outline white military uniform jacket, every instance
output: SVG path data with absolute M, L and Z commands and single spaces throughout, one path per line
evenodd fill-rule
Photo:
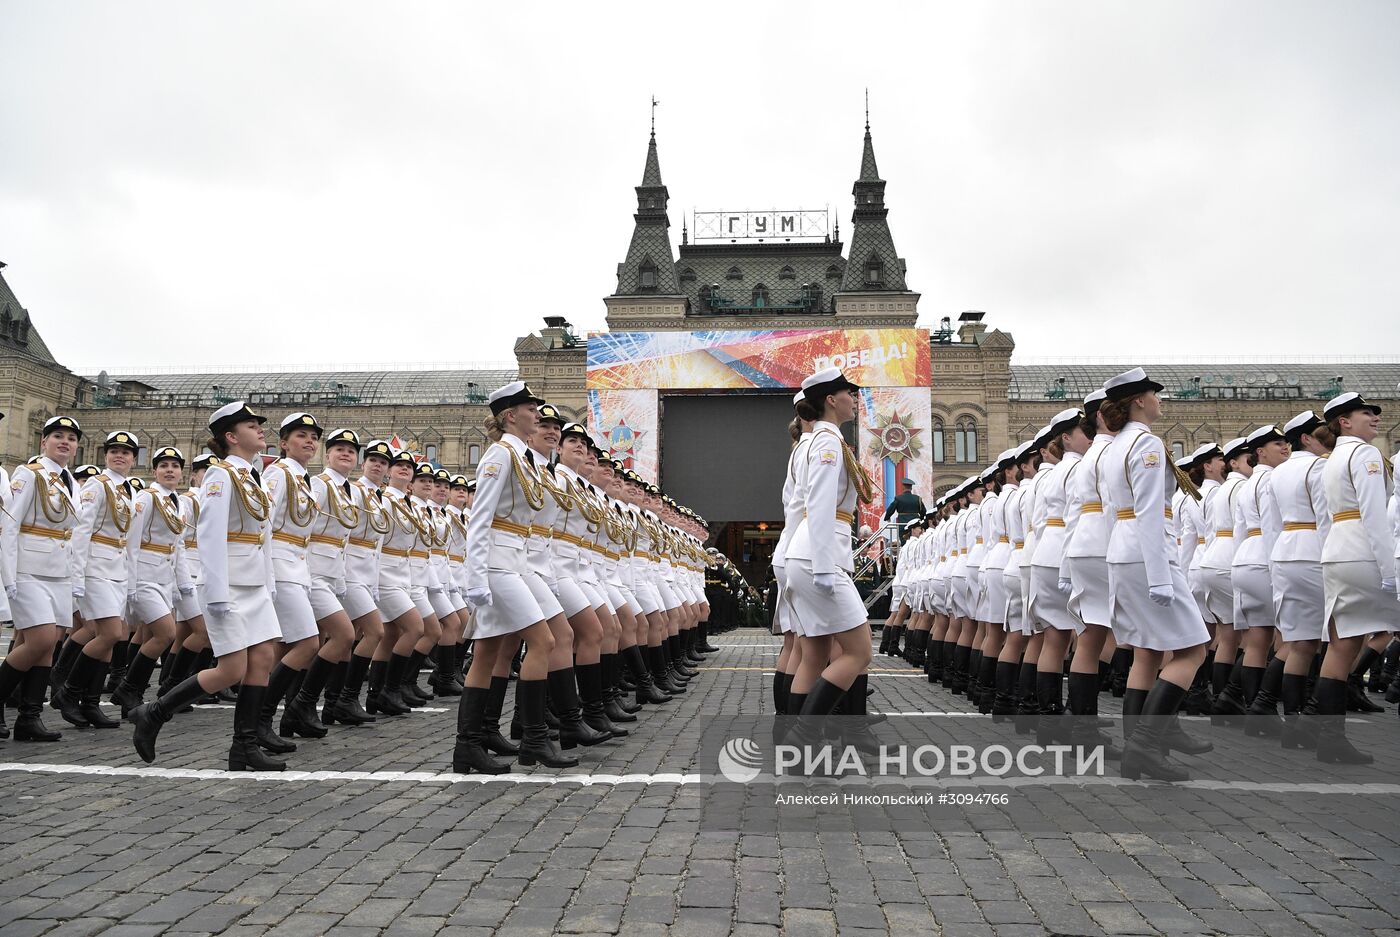
M 183 498 L 157 483 L 136 493 L 133 503 L 133 518 L 128 534 L 127 560 L 131 575 L 129 590 L 135 592 L 137 582 L 151 582 L 169 590 L 177 586 L 183 591 L 192 588 L 194 583 L 184 556 L 185 527 Z
M 1068 527 L 1060 578 L 1070 578 L 1067 559 L 1106 557 L 1115 519 L 1115 509 L 1111 493 L 1102 482 L 1104 471 L 1103 460 L 1116 438 L 1115 434 L 1101 432 L 1096 434 L 1078 467 L 1067 480 L 1066 489 L 1065 520 Z
M 834 573 L 838 569 L 854 572 L 850 524 L 854 521 L 857 499 L 856 487 L 846 468 L 844 441 L 835 425 L 825 420 L 814 424 L 805 459 L 801 467 L 801 487 L 805 494 L 805 513 L 787 549 L 788 558 L 810 560 L 813 575 Z
M 1065 453 L 1060 462 L 1039 471 L 1032 480 L 1035 484 L 1033 513 L 1030 519 L 1034 530 L 1034 552 L 1031 558 L 1031 565 L 1059 569 L 1063 567 L 1066 548 L 1078 515 L 1071 516 L 1069 506 L 1069 486 L 1083 458 L 1077 453 L 1071 451 Z
M 327 467 L 322 473 L 310 479 L 311 494 L 319 512 L 310 529 L 308 550 L 309 566 L 312 575 L 326 581 L 337 596 L 346 592 L 346 553 L 349 535 L 359 526 L 361 510 L 356 504 L 356 490 L 346 477 Z
M 108 469 L 86 482 L 79 496 L 79 520 L 73 535 L 73 578 L 76 586 L 88 577 L 120 583 L 124 595 L 131 571 L 127 555 L 127 539 L 133 516 L 133 504 L 131 487 L 126 477 Z
M 1280 532 L 1277 519 L 1279 515 L 1273 504 L 1271 485 L 1272 467 L 1260 464 L 1238 489 L 1233 504 L 1235 552 L 1231 566 L 1267 567 L 1272 550 Z
M 381 492 L 363 477 L 352 482 L 353 506 L 359 509 L 358 524 L 348 532 L 345 555 L 345 573 L 347 581 L 359 583 L 369 588 L 372 594 L 377 594 L 380 575 L 380 561 L 379 552 L 381 540 L 391 528 L 392 522 L 388 516 Z
M 466 565 L 468 578 L 475 588 L 487 586 L 489 570 L 526 572 L 526 543 L 536 510 L 527 499 L 524 485 L 536 485 L 537 481 L 525 460 L 527 447 L 523 440 L 508 433 L 485 450 L 476 473 L 477 491 L 468 528 Z
M 1322 563 L 1374 562 L 1380 581 L 1396 580 L 1395 542 L 1387 518 L 1388 501 L 1395 488 L 1385 459 L 1375 447 L 1353 436 L 1341 436 L 1324 468 L 1322 476 L 1332 524 L 1323 544 Z
M 18 573 L 47 578 L 69 578 L 72 574 L 72 535 L 78 521 L 77 503 L 70 489 L 74 482 L 72 474 L 45 456 L 35 463 L 16 467 L 9 485 L 8 515 L 0 527 L 0 569 L 5 587 L 16 585 Z
M 804 431 L 790 451 L 782 493 L 782 501 L 784 517 L 784 527 L 774 551 L 771 562 L 776 566 L 782 566 L 786 560 L 788 546 L 797 527 L 801 522 L 805 509 L 805 492 L 801 488 L 800 477 L 805 466 L 806 453 L 812 434 Z
M 269 466 L 263 474 L 265 487 L 272 505 L 271 521 L 272 525 L 271 549 L 275 580 L 301 584 L 309 588 L 311 584 L 307 555 L 310 534 L 319 519 L 306 468 L 293 460 L 284 458 Z
M 1208 531 L 1206 548 L 1199 564 L 1207 568 L 1227 571 L 1231 569 L 1236 548 L 1235 533 L 1234 502 L 1238 496 L 1238 489 L 1247 479 L 1241 473 L 1231 471 L 1220 486 L 1203 498 L 1204 513 Z
M 270 544 L 271 525 L 267 517 L 259 518 L 249 513 L 248 505 L 261 512 L 268 509 L 267 494 L 255 478 L 251 464 L 235 454 L 224 460 L 212 460 L 205 474 L 199 495 L 199 514 L 197 535 L 201 558 L 203 592 L 201 598 L 205 605 L 232 601 L 230 586 L 253 587 L 262 586 L 275 593 L 275 582 Z

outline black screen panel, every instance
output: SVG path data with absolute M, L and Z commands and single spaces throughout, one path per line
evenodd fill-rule
M 791 441 L 787 427 L 794 414 L 790 391 L 774 395 L 668 395 L 661 399 L 662 483 L 665 490 L 679 502 L 690 506 L 710 521 L 782 521 L 781 493 Z

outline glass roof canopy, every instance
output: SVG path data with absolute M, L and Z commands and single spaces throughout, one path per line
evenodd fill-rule
M 1143 364 L 1148 375 L 1166 387 L 1162 395 L 1180 399 L 1324 400 L 1343 392 L 1357 392 L 1370 399 L 1400 399 L 1400 363 L 1248 363 L 1204 362 L 1191 364 Z M 1009 398 L 1015 400 L 1078 400 L 1102 385 L 1103 381 L 1129 368 L 1128 364 L 1070 364 L 1012 365 Z
M 105 387 L 99 386 L 97 405 L 186 406 L 216 407 L 241 398 L 253 405 L 428 405 L 484 403 L 487 394 L 517 377 L 515 370 L 381 371 L 143 374 L 109 375 Z M 125 392 L 121 385 L 134 380 L 155 389 L 139 396 Z

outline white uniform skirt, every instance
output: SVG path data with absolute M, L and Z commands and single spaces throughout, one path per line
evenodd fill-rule
M 473 637 L 478 640 L 516 633 L 534 624 L 548 618 L 535 599 L 531 589 L 519 571 L 488 570 L 487 581 L 492 603 L 476 609 L 476 627 Z
M 1111 619 L 1110 604 L 1110 579 L 1106 557 L 1095 556 L 1091 557 L 1070 557 L 1067 562 L 1073 587 L 1067 603 L 1068 612 L 1082 623 L 1109 627 Z M 1037 589 L 1033 585 L 1033 595 Z
M 309 595 L 313 613 L 318 622 L 338 612 L 344 612 L 343 605 L 334 592 L 334 585 L 331 581 L 317 577 L 313 577 Z
M 630 588 L 625 582 L 609 580 L 606 584 L 611 604 L 615 611 L 620 611 L 625 607 L 634 616 L 641 614 L 641 607 L 636 598 L 632 593 Z
M 1005 568 L 991 567 L 981 569 L 981 587 L 976 620 L 997 625 L 1004 625 L 1006 620 L 1005 608 L 1006 602 L 1006 586 L 1004 580 Z
M 907 587 L 901 583 L 892 586 L 891 591 L 891 609 L 897 610 L 903 602 L 906 595 Z
M 835 592 L 828 594 L 815 587 L 810 560 L 790 559 L 787 564 L 788 586 L 788 600 L 793 612 L 792 627 L 798 635 L 813 637 L 842 633 L 863 625 L 868 620 L 867 611 L 849 574 L 838 572 Z
M 1234 624 L 1234 602 L 1233 585 L 1230 570 L 1224 570 L 1202 566 L 1200 570 L 1200 580 L 1205 592 L 1206 600 L 1205 606 L 1206 618 L 1220 624 Z
M 73 603 L 71 582 L 69 578 L 54 578 L 37 576 L 20 571 L 16 578 L 17 593 L 10 601 L 14 627 L 19 630 L 53 624 L 69 627 L 72 621 Z
M 1323 640 L 1326 635 L 1325 591 L 1321 563 L 1309 561 L 1284 561 L 1271 565 L 1275 619 L 1282 639 L 1286 642 Z
M 407 588 L 400 586 L 388 586 L 380 585 L 377 604 L 384 622 L 391 622 L 401 617 L 415 608 L 415 604 Z
M 563 613 L 563 608 L 544 577 L 534 570 L 527 570 L 521 573 L 522 579 L 534 598 L 543 618 L 548 619 Z
M 177 589 L 173 583 L 163 583 L 146 580 L 139 580 L 129 602 L 133 620 L 129 624 L 144 625 L 157 621 L 173 612 Z
M 1056 630 L 1082 633 L 1086 623 L 1073 612 L 1073 598 L 1068 598 L 1058 589 L 1059 569 L 1054 567 L 1031 565 L 1031 592 L 1027 602 L 1029 635 L 1052 628 Z M 1087 558 L 1087 564 L 1101 568 L 1105 565 L 1098 558 Z M 1069 562 L 1078 591 L 1078 573 L 1072 565 L 1077 561 L 1072 557 Z M 1109 624 L 1106 609 L 1099 622 L 1105 627 Z M 1104 593 L 1108 589 L 1105 582 Z
M 775 605 L 774 617 L 770 630 L 772 634 L 778 635 L 792 632 L 791 611 L 786 593 L 786 567 L 781 564 L 772 564 L 775 579 L 774 588 L 778 590 Z
M 409 596 L 421 618 L 425 619 L 436 616 L 437 612 L 429 596 L 426 585 L 413 584 L 408 591 Z
M 970 617 L 967 607 L 967 581 L 965 575 L 954 574 L 950 579 L 948 604 L 949 608 L 949 614 L 954 617 L 966 618 Z
M 558 599 L 566 616 L 571 618 L 587 608 L 593 607 L 595 603 L 585 592 L 580 581 L 569 575 L 560 575 L 557 581 L 559 592 Z
M 658 577 L 655 582 L 655 586 L 661 599 L 662 607 L 668 611 L 679 609 L 683 603 L 680 598 L 671 588 L 670 584 L 663 579 Z
M 1002 620 L 1006 633 L 1034 634 L 1034 629 L 1030 627 L 1025 614 L 1025 608 L 1022 592 L 1022 582 L 1019 569 L 1013 570 L 1009 569 L 1002 575 L 1004 598 Z
M 347 590 L 345 595 L 341 597 L 341 603 L 348 616 L 353 620 L 357 619 L 378 609 L 369 587 L 365 584 L 353 581 L 347 581 Z
M 277 581 L 276 586 L 277 592 L 274 600 L 275 614 L 279 623 L 282 641 L 288 644 L 316 636 L 318 632 L 316 617 L 312 608 L 308 587 L 300 583 L 284 581 Z
M 659 614 L 663 609 L 661 597 L 652 584 L 643 575 L 639 573 L 634 576 L 633 585 L 633 591 L 645 615 Z
M 87 577 L 83 583 L 84 595 L 78 599 L 78 609 L 83 618 L 88 621 L 123 617 L 126 607 L 127 596 L 124 583 L 92 577 Z
M 176 594 L 174 611 L 176 620 L 180 622 L 185 622 L 204 615 L 197 594 L 187 596 L 182 594 Z
M 222 616 L 209 614 L 202 584 L 198 591 L 211 649 L 216 658 L 269 641 L 282 640 L 282 633 L 277 612 L 266 587 L 229 585 L 230 611 Z
M 427 597 L 439 621 L 450 615 L 455 614 L 456 608 L 448 591 L 444 587 L 443 591 L 435 592 L 429 591 Z
M 1272 586 L 1268 567 L 1256 566 L 1237 566 L 1232 568 L 1231 579 L 1235 594 L 1235 611 L 1234 630 L 1241 631 L 1259 627 L 1271 627 L 1275 625 Z
M 1199 566 L 1186 570 L 1187 580 L 1203 620 L 1212 620 L 1207 606 L 1208 596 L 1206 586 Z
M 1209 632 L 1199 615 L 1183 573 L 1175 563 L 1170 564 L 1174 599 L 1169 607 L 1158 606 L 1149 596 L 1145 563 L 1107 563 L 1112 598 L 1111 625 L 1115 638 L 1120 645 L 1144 648 L 1155 651 L 1175 651 L 1207 643 L 1210 639 Z
M 1383 631 L 1397 630 L 1400 608 L 1395 595 L 1382 591 L 1378 568 L 1374 561 L 1322 563 L 1326 616 L 1333 621 L 1339 638 L 1353 637 Z

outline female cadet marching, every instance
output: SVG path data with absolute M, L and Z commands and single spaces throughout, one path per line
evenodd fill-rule
M 285 770 L 285 763 L 263 753 L 256 735 L 276 643 L 282 634 L 273 602 L 275 585 L 270 552 L 270 502 L 254 462 L 265 449 L 264 419 L 238 400 L 215 411 L 210 420 L 212 460 L 201 489 L 197 536 L 201 551 L 202 577 L 198 592 L 216 665 L 186 679 L 156 699 L 131 711 L 134 748 L 146 763 L 154 762 L 156 737 L 166 721 L 203 696 L 240 684 L 234 715 L 234 731 L 228 759 L 229 770 Z
M 67 467 L 82 437 L 78 421 L 66 416 L 55 416 L 43 425 L 40 457 L 15 469 L 10 481 L 8 516 L 0 527 L 0 572 L 16 632 L 21 637 L 0 664 L 0 702 L 19 689 L 20 705 L 13 731 L 15 741 L 58 741 L 62 734 L 47 727 L 41 717 L 44 694 L 48 687 L 53 650 L 59 626 L 68 627 L 73 615 L 73 567 L 71 541 L 78 519 L 74 480 Z
M 436 581 L 437 591 L 430 591 L 429 598 L 435 610 L 441 629 L 434 652 L 434 669 L 429 678 L 429 687 L 437 697 L 454 697 L 460 695 L 463 684 L 458 678 L 458 646 L 466 615 L 459 615 L 459 605 L 465 604 L 460 598 L 453 574 L 450 545 L 454 538 L 453 521 L 448 505 L 452 476 L 446 469 L 438 468 L 434 472 L 427 510 L 432 522 L 433 540 L 431 563 Z
M 792 626 L 790 605 L 786 594 L 786 557 L 788 547 L 805 510 L 805 492 L 799 488 L 800 469 L 805 465 L 806 451 L 812 435 L 811 423 L 795 415 L 790 426 L 792 441 L 782 492 L 784 526 L 771 559 L 777 594 L 773 627 L 775 633 L 781 635 L 783 643 L 775 669 L 772 695 L 775 713 L 780 715 L 788 713 L 788 696 L 800 659 L 799 638 Z M 805 396 L 800 390 L 793 398 L 794 407 L 798 409 Z M 900 595 L 893 600 L 898 608 Z
M 176 625 L 172 646 L 173 650 L 162 665 L 158 695 L 165 692 L 200 668 L 197 663 L 201 655 L 210 654 L 207 663 L 213 662 L 197 590 L 202 575 L 197 536 L 198 514 L 198 492 L 213 455 L 204 453 L 192 459 L 188 489 L 179 495 L 180 513 L 184 531 L 184 537 L 180 553 L 182 565 L 191 587 L 188 592 L 182 589 L 177 593 L 174 614 Z
M 314 660 L 318 659 L 319 637 L 316 612 L 311 601 L 312 582 L 307 557 L 310 533 L 319 520 L 307 466 L 318 450 L 323 430 L 311 414 L 294 412 L 283 419 L 278 433 L 282 456 L 265 470 L 263 482 L 270 500 L 271 556 L 275 579 L 274 603 L 282 634 L 281 659 L 271 671 L 258 729 L 259 744 L 277 754 L 296 751 L 296 744 L 286 740 L 298 735 L 310 738 L 323 738 L 328 730 L 320 722 L 314 707 L 299 703 L 296 697 Z M 284 698 L 287 702 L 277 733 L 273 733 L 271 724 L 277 708 Z M 325 668 L 317 668 L 318 679 L 324 680 Z
M 1284 434 L 1293 450 L 1288 460 L 1273 470 L 1270 487 L 1278 514 L 1279 534 L 1269 558 L 1275 614 L 1285 659 L 1280 688 L 1284 723 L 1279 737 L 1283 748 L 1316 748 L 1316 722 L 1299 720 L 1306 703 L 1306 686 L 1309 672 L 1327 628 L 1321 550 L 1331 524 L 1322 474 L 1336 439 L 1315 412 L 1308 410 L 1293 417 L 1284 425 Z
M 383 506 L 380 488 L 394 452 L 386 440 L 370 440 L 363 448 L 360 477 L 351 482 L 352 506 L 359 511 L 358 524 L 347 532 L 345 556 L 346 591 L 341 602 L 355 629 L 356 643 L 352 649 L 344 684 L 336 707 L 332 707 L 329 697 L 322 713 L 322 724 L 341 720 L 341 709 L 353 721 L 368 723 L 377 719 L 361 705 L 361 692 L 377 660 L 381 671 L 387 666 L 388 652 L 386 647 L 382 660 L 376 656 L 385 636 L 385 628 L 377 603 L 380 592 L 379 541 L 389 529 L 391 521 Z
M 347 561 L 348 537 L 360 526 L 362 509 L 349 478 L 359 459 L 360 439 L 352 430 L 343 428 L 332 431 L 324 440 L 324 470 L 310 479 L 310 490 L 318 514 L 308 535 L 308 561 L 312 584 L 309 597 L 323 641 L 296 696 L 288 705 L 300 720 L 314 725 L 319 698 L 324 689 L 326 700 L 323 715 L 346 725 L 365 724 L 374 718 L 340 702 L 349 673 L 355 629 L 344 603 L 348 600 Z
M 129 633 L 124 618 L 131 571 L 128 565 L 127 538 L 132 519 L 132 485 L 127 477 L 140 445 L 133 433 L 119 431 L 109 434 L 103 445 L 105 467 L 102 473 L 83 487 L 79 497 L 79 521 L 73 536 L 73 593 L 85 624 L 70 636 L 56 665 L 63 680 L 52 701 L 65 720 L 76 727 L 115 728 L 121 723 L 106 716 L 100 709 L 99 700 L 116 644 L 125 642 Z
M 1201 577 L 1206 595 L 1206 608 L 1214 625 L 1216 649 L 1212 675 L 1213 704 L 1212 709 L 1213 722 L 1243 714 L 1245 709 L 1236 657 L 1240 637 L 1234 628 L 1236 617 L 1232 577 L 1233 556 L 1237 548 L 1234 526 L 1234 504 L 1240 488 L 1253 470 L 1244 437 L 1238 437 L 1227 442 L 1223 449 L 1227 473 L 1223 482 L 1210 493 L 1210 499 L 1201 501 L 1206 524 L 1210 531 L 1201 561 Z
M 1243 631 L 1242 685 L 1245 701 L 1258 717 L 1245 720 L 1245 731 L 1251 735 L 1280 734 L 1281 728 L 1276 717 L 1276 704 L 1281 687 L 1284 659 L 1276 655 L 1272 663 L 1268 660 L 1275 638 L 1275 602 L 1270 575 L 1269 558 L 1281 530 L 1278 525 L 1279 513 L 1273 499 L 1271 477 L 1273 469 L 1287 461 L 1291 451 L 1283 435 L 1271 424 L 1247 434 L 1246 445 L 1256 465 L 1234 501 L 1236 551 L 1232 561 L 1231 580 L 1236 594 L 1235 631 Z
M 1332 523 L 1325 536 L 1322 552 L 1325 609 L 1329 623 L 1328 646 L 1314 692 L 1321 724 L 1316 751 L 1319 762 L 1369 764 L 1374 757 L 1355 748 L 1346 737 L 1345 720 L 1348 676 L 1368 635 L 1396 630 L 1400 615 L 1396 602 L 1396 549 L 1387 515 L 1388 500 L 1395 490 L 1388 460 L 1371 443 L 1379 433 L 1380 408 L 1356 393 L 1346 393 L 1331 399 L 1324 410 L 1324 418 L 1338 441 L 1321 474 Z
M 1124 700 L 1125 720 L 1134 721 L 1122 755 L 1122 775 L 1133 780 L 1145 775 L 1165 780 L 1188 780 L 1189 771 L 1167 760 L 1165 750 L 1198 750 L 1202 744 L 1187 738 L 1174 717 L 1204 656 L 1210 635 L 1200 618 L 1184 574 L 1178 564 L 1175 537 L 1167 518 L 1171 496 L 1180 480 L 1161 439 L 1151 433 L 1151 427 L 1161 416 L 1160 386 L 1139 367 L 1109 379 L 1104 386 L 1107 398 L 1100 411 L 1107 429 L 1116 435 L 1100 462 L 1106 500 L 1115 506 L 1115 521 L 1108 544 L 1111 625 L 1120 644 L 1134 647 L 1134 659 Z M 1171 660 L 1163 666 L 1165 653 L 1171 652 Z
M 491 412 L 486 429 L 494 439 L 477 466 L 477 492 L 467 536 L 468 601 L 476 610 L 475 650 L 463 694 L 459 699 L 457 735 L 453 753 L 453 771 L 497 774 L 509 771 L 509 765 L 497 762 L 483 747 L 485 710 L 493 673 L 510 637 L 521 633 L 532 649 L 521 664 L 516 703 L 521 715 L 522 731 L 518 761 L 527 766 L 542 763 L 550 767 L 574 767 L 578 760 L 562 755 L 550 739 L 544 711 L 548 662 L 554 643 L 545 615 L 525 581 L 528 565 L 526 540 L 536 511 L 543 506 L 545 492 L 526 462 L 527 440 L 538 422 L 537 406 L 545 401 L 532 394 L 525 382 L 515 381 L 492 392 L 487 399 Z
M 132 520 L 128 533 L 127 557 L 131 571 L 129 606 L 137 638 L 141 640 L 136 653 L 130 657 L 125 675 L 112 696 L 113 702 L 120 706 L 123 719 L 141 703 L 156 665 L 175 637 L 174 608 L 177 596 L 194 594 L 195 586 L 184 557 L 186 527 L 178 488 L 186 461 L 179 449 L 167 446 L 157 450 L 152 458 L 155 483 L 134 497 Z
M 853 567 L 851 527 L 857 504 L 873 497 L 871 481 L 840 434 L 840 426 L 856 417 L 859 387 L 849 381 L 839 369 L 829 367 L 803 380 L 804 409 L 813 423 L 813 433 L 801 471 L 806 511 L 789 546 L 787 572 L 795 627 L 801 636 L 802 658 L 789 695 L 801 699 L 800 716 L 829 715 L 845 695 L 849 699 L 849 715 L 864 715 L 866 682 L 872 647 L 866 610 L 851 578 Z M 843 652 L 832 660 L 833 639 Z

